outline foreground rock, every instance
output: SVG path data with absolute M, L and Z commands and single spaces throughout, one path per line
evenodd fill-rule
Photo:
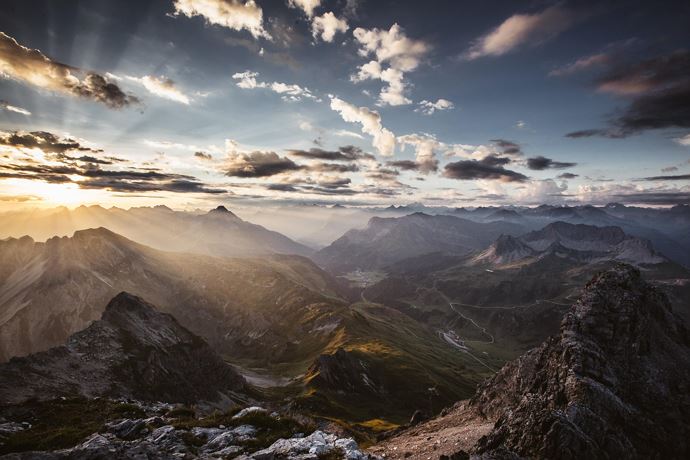
M 32 398 L 45 400 L 63 396 L 107 397 L 169 402 L 226 401 L 233 398 L 240 398 L 245 385 L 244 379 L 220 358 L 203 340 L 180 325 L 171 315 L 160 312 L 140 298 L 126 293 L 121 293 L 111 300 L 101 318 L 83 330 L 71 336 L 66 345 L 58 347 L 23 358 L 13 358 L 10 362 L 0 365 L 0 400 L 4 403 L 18 403 Z
M 333 434 L 328 434 L 321 431 L 316 431 L 310 435 L 302 438 L 297 437 L 289 439 L 281 439 L 272 444 L 269 448 L 254 453 L 249 458 L 260 460 L 289 459 L 312 460 L 316 460 L 330 454 L 337 458 L 341 458 L 349 460 L 366 460 L 376 458 L 359 450 L 357 443 L 352 438 L 340 438 Z
M 0 455 L 3 460 L 114 459 L 216 459 L 235 458 L 263 460 L 285 459 L 317 460 L 325 457 L 352 460 L 373 460 L 377 457 L 362 452 L 354 440 L 316 430 L 306 437 L 302 433 L 307 427 L 295 420 L 275 412 L 271 413 L 261 407 L 250 407 L 235 414 L 215 414 L 199 419 L 179 408 L 151 405 L 138 402 L 138 407 L 148 418 L 126 418 L 105 423 L 100 431 L 87 436 L 74 447 L 43 451 L 26 451 Z M 28 428 L 26 424 L 7 422 L 0 425 L 9 435 Z M 277 433 L 291 433 L 285 438 L 278 438 Z M 0 454 L 8 449 L 3 449 L 2 438 L 0 438 Z
M 560 334 L 508 365 L 480 388 L 472 404 L 484 414 L 498 420 L 492 432 L 478 443 L 477 452 L 488 459 L 509 453 L 532 458 L 580 458 L 597 459 L 620 458 L 688 458 L 690 451 L 690 338 L 683 324 L 669 309 L 667 298 L 641 279 L 639 271 L 623 265 L 597 276 L 587 285 L 580 299 L 563 320 Z

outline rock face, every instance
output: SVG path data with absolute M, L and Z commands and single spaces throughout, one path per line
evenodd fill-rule
M 666 262 L 667 259 L 655 252 L 650 241 L 628 235 L 619 227 L 613 226 L 600 227 L 582 224 L 572 224 L 564 222 L 554 222 L 538 231 L 531 232 L 520 237 L 520 240 L 535 251 L 553 251 L 554 245 L 567 249 L 589 254 L 590 259 L 609 258 L 639 265 L 644 264 L 656 264 Z
M 49 399 L 65 395 L 124 397 L 142 400 L 180 402 L 215 401 L 232 396 L 243 389 L 245 381 L 209 347 L 206 342 L 183 327 L 171 315 L 160 312 L 140 298 L 124 292 L 111 300 L 101 318 L 83 330 L 71 336 L 65 345 L 22 358 L 15 358 L 0 366 L 0 400 L 6 403 L 22 402 L 30 398 Z
M 666 297 L 641 279 L 639 271 L 626 264 L 597 275 L 586 287 L 580 299 L 565 317 L 559 334 L 505 367 L 494 377 L 481 386 L 471 404 L 487 417 L 497 419 L 494 429 L 477 443 L 476 453 L 484 458 L 511 458 L 515 457 L 575 459 L 650 458 L 689 458 L 690 448 L 690 335 L 680 319 L 670 311 Z

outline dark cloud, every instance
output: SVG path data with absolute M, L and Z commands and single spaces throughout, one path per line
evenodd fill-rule
M 686 180 L 690 180 L 690 174 L 685 174 L 681 175 L 667 175 L 648 177 L 647 177 L 642 180 L 649 181 L 667 181 Z
M 336 151 L 330 151 L 319 148 L 312 148 L 308 150 L 288 150 L 288 155 L 309 159 L 315 159 L 335 161 L 356 161 L 364 159 L 374 159 L 374 156 L 361 150 L 360 148 L 349 145 L 341 147 Z
M 386 165 L 391 167 L 396 168 L 403 170 L 418 170 L 419 166 L 417 162 L 410 160 L 399 160 L 397 161 L 390 161 L 386 162 Z
M 464 160 L 446 164 L 443 175 L 449 178 L 461 180 L 468 180 L 483 179 L 498 180 L 502 182 L 522 182 L 528 179 L 525 175 L 511 170 L 505 169 L 503 166 L 494 164 L 494 158 L 488 157 L 482 160 Z
M 566 172 L 559 175 L 557 177 L 561 179 L 573 179 L 580 176 L 578 174 L 570 173 Z
M 690 204 L 690 192 L 645 192 L 643 193 L 634 193 L 613 195 L 617 201 L 624 203 L 656 205 L 669 205 Z
M 386 168 L 382 168 L 379 164 L 375 169 L 369 170 L 366 174 L 367 178 L 375 180 L 389 182 L 393 181 L 397 181 L 397 178 L 400 174 L 398 170 L 394 169 Z
M 223 190 L 209 187 L 188 175 L 168 173 L 155 169 L 128 168 L 106 169 L 102 167 L 128 161 L 112 156 L 99 157 L 92 155 L 69 156 L 69 152 L 79 152 L 88 151 L 101 154 L 102 150 L 83 146 L 77 141 L 41 131 L 26 133 L 16 132 L 2 133 L 0 137 L 0 144 L 21 148 L 39 148 L 50 158 L 50 163 L 43 164 L 28 156 L 13 160 L 9 157 L 0 164 L 0 179 L 10 178 L 42 181 L 52 183 L 74 183 L 85 189 L 104 189 L 117 192 L 140 192 L 163 191 L 179 193 L 227 193 Z
M 197 159 L 209 161 L 213 159 L 213 156 L 210 154 L 205 152 L 199 151 L 195 152 L 194 153 L 194 157 L 199 158 Z
M 125 181 L 118 179 L 100 178 L 77 182 L 81 188 L 90 189 L 104 189 L 116 192 L 148 192 L 163 191 L 179 193 L 196 193 L 219 194 L 227 193 L 225 189 L 220 189 L 210 188 L 200 182 L 192 180 L 180 179 L 149 181 Z
M 308 166 L 310 171 L 319 172 L 344 173 L 351 172 L 355 172 L 359 171 L 359 167 L 355 164 L 349 164 L 327 163 L 316 163 L 318 164 Z
M 291 192 L 295 192 L 299 191 L 298 188 L 293 185 L 289 184 L 275 183 L 273 184 L 267 184 L 266 187 L 269 190 L 276 191 Z
M 690 51 L 682 50 L 669 55 L 643 61 L 635 64 L 613 68 L 596 83 L 599 90 L 634 98 L 628 106 L 610 119 L 608 128 L 580 130 L 568 133 L 567 137 L 576 138 L 596 136 L 615 138 L 622 138 L 648 130 L 671 128 L 690 128 Z
M 565 162 L 560 162 L 541 156 L 530 158 L 527 159 L 527 165 L 529 169 L 534 170 L 557 169 L 562 169 L 572 167 L 577 165 L 577 163 Z
M 268 177 L 279 174 L 303 169 L 303 167 L 297 164 L 288 158 L 280 156 L 274 152 L 267 152 L 255 151 L 248 153 L 234 153 L 229 156 L 223 168 L 226 175 L 232 177 L 253 178 L 264 177 Z
M 0 32 L 0 61 L 2 65 L 3 73 L 19 81 L 47 90 L 86 98 L 102 103 L 111 108 L 120 108 L 139 103 L 139 99 L 130 94 L 126 94 L 118 85 L 100 74 L 86 71 L 55 61 L 44 55 L 41 51 L 22 46 L 12 37 Z
M 494 155 L 489 155 L 479 160 L 484 164 L 492 166 L 503 166 L 511 163 L 511 159 L 506 157 L 502 157 Z
M 81 145 L 79 142 L 73 139 L 60 137 L 52 133 L 43 131 L 24 132 L 22 131 L 13 131 L 6 133 L 0 133 L 0 144 L 18 148 L 39 148 L 46 153 L 64 153 L 70 151 L 87 151 L 95 153 L 101 153 L 102 149 L 95 149 Z
M 521 156 L 523 153 L 519 144 L 515 143 L 515 142 L 503 139 L 494 139 L 490 141 L 495 144 L 499 148 L 501 149 L 503 154 L 506 155 Z

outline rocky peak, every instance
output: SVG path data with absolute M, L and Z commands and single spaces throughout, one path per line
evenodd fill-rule
M 498 374 L 480 387 L 472 402 L 482 413 L 498 419 L 493 430 L 478 443 L 477 452 L 487 457 L 508 451 L 523 457 L 538 458 L 686 458 L 690 451 L 690 353 L 690 337 L 681 320 L 671 311 L 666 297 L 642 279 L 639 271 L 630 266 L 622 264 L 594 277 L 586 286 L 582 295 L 562 321 L 560 334 L 546 341 L 543 345 L 504 367 Z
M 180 325 L 171 315 L 159 312 L 156 308 L 136 296 L 123 292 L 109 302 L 100 320 L 94 322 L 85 329 L 70 336 L 66 345 L 20 358 L 15 358 L 0 367 L 0 401 L 19 402 L 32 398 L 49 399 L 64 395 L 93 397 L 98 396 L 118 397 L 176 402 L 215 401 L 235 397 L 244 387 L 244 379 L 220 358 L 205 341 Z
M 214 215 L 219 215 L 230 216 L 235 217 L 236 215 L 230 211 L 224 206 L 220 205 L 210 211 L 209 210 L 209 214 Z

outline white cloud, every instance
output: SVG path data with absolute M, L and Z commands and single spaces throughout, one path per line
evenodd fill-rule
M 144 86 L 145 89 L 156 96 L 184 104 L 189 105 L 191 99 L 177 88 L 172 80 L 163 77 L 147 76 L 140 77 L 126 76 L 128 80 L 134 81 Z
M 299 8 L 303 10 L 307 17 L 311 18 L 313 15 L 315 9 L 320 6 L 322 0 L 288 0 L 288 6 L 292 8 Z
M 526 122 L 522 120 L 518 120 L 515 124 L 515 127 L 519 129 L 526 129 L 528 126 L 527 122 Z
M 507 53 L 524 44 L 538 44 L 556 36 L 570 27 L 578 17 L 573 12 L 559 5 L 555 5 L 548 8 L 539 13 L 531 14 L 516 14 L 512 16 L 486 35 L 476 40 L 465 54 L 465 58 L 471 60 L 486 56 L 499 56 Z
M 299 126 L 299 129 L 303 131 L 313 131 L 314 129 L 314 127 L 310 122 L 306 121 L 301 121 L 298 126 Z
M 395 137 L 393 133 L 382 126 L 381 117 L 379 113 L 366 107 L 357 107 L 336 97 L 331 96 L 330 108 L 339 113 L 345 122 L 358 123 L 362 126 L 363 133 L 373 136 L 373 145 L 382 156 L 392 156 L 395 148 Z
M 422 59 L 430 49 L 429 45 L 422 41 L 408 38 L 400 26 L 396 22 L 388 31 L 375 28 L 370 30 L 359 28 L 355 29 L 353 34 L 360 46 L 359 53 L 363 57 L 373 56 L 374 60 L 360 66 L 357 73 L 351 76 L 352 82 L 359 82 L 370 79 L 378 79 L 388 84 L 382 89 L 379 95 L 379 104 L 396 106 L 412 103 L 405 95 L 407 85 L 404 80 L 404 74 L 414 70 L 418 67 Z
M 690 148 L 690 134 L 688 134 L 682 137 L 674 139 L 679 144 L 685 146 L 689 146 Z
M 324 42 L 332 42 L 337 32 L 345 33 L 349 28 L 346 20 L 337 18 L 332 12 L 327 12 L 322 15 L 318 16 L 313 19 L 311 28 L 313 37 L 316 39 L 320 36 Z
M 442 98 L 434 102 L 423 100 L 419 103 L 419 107 L 414 111 L 421 112 L 426 115 L 432 115 L 436 111 L 441 111 L 450 110 L 454 109 L 454 104 L 450 101 Z
M 347 130 L 338 130 L 332 133 L 335 134 L 333 135 L 340 137 L 351 137 L 359 139 L 363 139 L 363 136 L 355 132 Z
M 31 112 L 23 108 L 11 105 L 5 101 L 0 101 L 0 108 L 7 111 L 21 114 L 27 116 L 31 116 Z
M 236 86 L 245 89 L 258 89 L 256 88 L 268 89 L 276 93 L 281 95 L 282 99 L 286 101 L 299 101 L 305 98 L 321 101 L 308 88 L 302 87 L 296 84 L 290 84 L 279 82 L 267 82 L 257 81 L 258 72 L 248 71 L 232 74 L 233 79 L 237 80 Z
M 192 152 L 201 151 L 207 151 L 216 154 L 223 153 L 225 149 L 214 145 L 202 146 L 180 143 L 164 140 L 152 140 L 146 139 L 142 141 L 147 146 L 158 149 L 166 149 L 183 150 Z M 227 145 L 228 140 L 226 140 Z
M 560 185 L 550 178 L 545 180 L 532 180 L 525 186 L 516 191 L 516 197 L 518 201 L 528 204 L 546 204 L 563 202 L 566 197 L 563 196 L 563 193 L 568 190 L 567 182 L 563 181 Z
M 438 162 L 435 151 L 445 146 L 434 137 L 429 135 L 410 134 L 398 137 L 398 141 L 402 146 L 409 145 L 415 149 L 416 161 L 419 173 L 426 174 L 438 170 Z
M 191 18 L 195 16 L 202 16 L 208 23 L 239 31 L 246 30 L 256 38 L 261 38 L 272 39 L 264 28 L 263 23 L 263 14 L 262 9 L 258 6 L 254 0 L 174 0 L 175 15 L 181 14 Z

